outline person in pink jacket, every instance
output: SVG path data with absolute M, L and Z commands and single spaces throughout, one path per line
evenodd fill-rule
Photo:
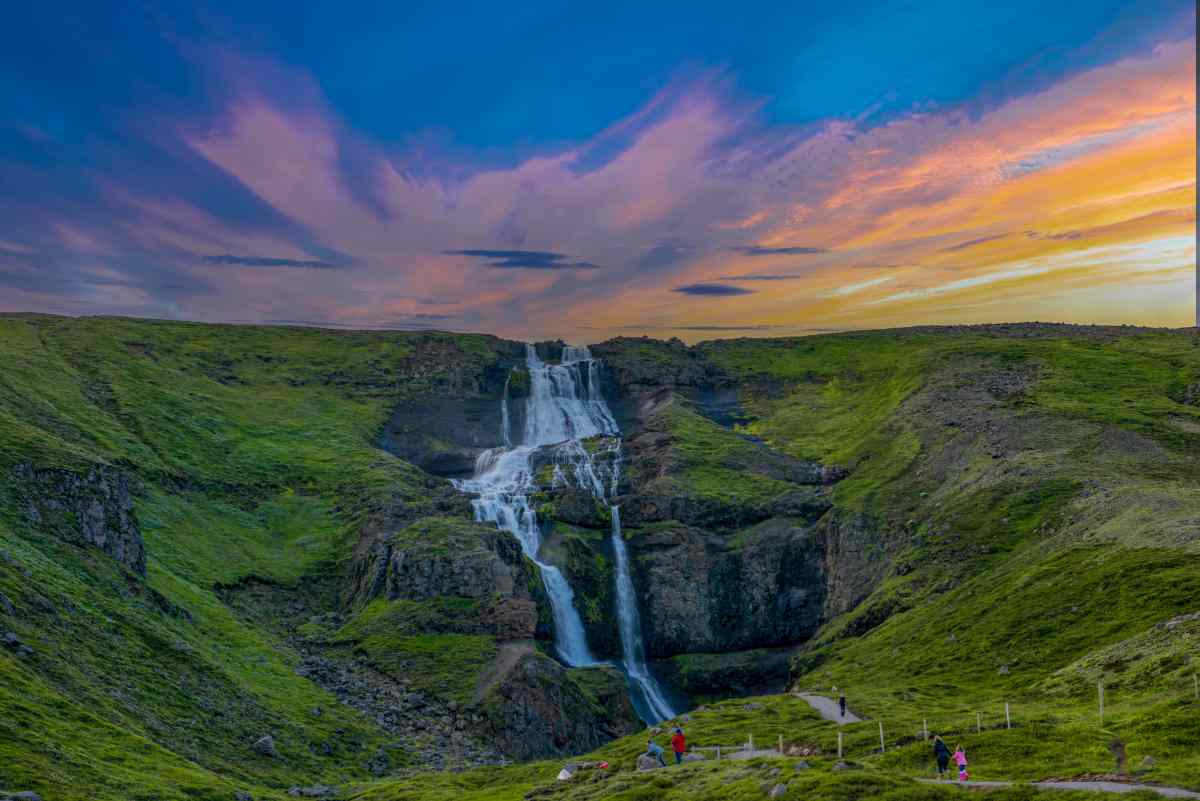
M 967 760 L 963 746 L 960 744 L 956 746 L 956 750 L 953 756 L 954 760 L 958 767 L 960 781 L 965 781 L 968 779 L 967 764 Z

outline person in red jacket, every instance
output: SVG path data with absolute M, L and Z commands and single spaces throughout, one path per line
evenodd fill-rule
M 676 764 L 680 764 L 686 751 L 686 739 L 681 728 L 676 727 L 673 735 L 671 739 L 671 743 L 675 758 Z

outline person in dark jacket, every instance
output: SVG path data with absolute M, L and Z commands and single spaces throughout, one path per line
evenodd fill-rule
M 948 768 L 951 755 L 951 751 L 943 740 L 939 735 L 935 735 L 934 740 L 934 754 L 936 759 L 939 779 L 943 779 L 947 777 Z
M 846 699 L 845 695 L 844 690 L 839 694 L 839 705 L 841 717 L 845 718 L 846 712 Z

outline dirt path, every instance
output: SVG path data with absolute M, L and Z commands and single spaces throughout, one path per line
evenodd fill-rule
M 862 719 L 847 708 L 845 716 L 841 715 L 838 702 L 834 699 L 812 694 L 801 693 L 797 695 L 820 713 L 823 718 L 840 724 L 862 722 Z
M 942 781 L 934 779 L 917 779 L 924 783 L 959 786 L 966 789 L 1008 787 L 1016 785 L 1028 785 L 1041 789 L 1086 790 L 1114 793 L 1129 793 L 1141 790 L 1149 791 L 1168 798 L 1177 798 L 1200 799 L 1200 793 L 1180 788 L 1131 783 L 1126 783 L 1103 781 L 1052 781 L 1030 782 L 988 781 L 971 780 L 966 782 L 952 781 Z

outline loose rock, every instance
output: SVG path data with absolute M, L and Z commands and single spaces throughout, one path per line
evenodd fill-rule
M 277 753 L 274 740 L 272 735 L 268 734 L 255 741 L 252 747 L 258 753 L 264 756 L 275 757 Z
M 656 759 L 645 754 L 640 754 L 637 759 L 636 771 L 643 771 L 656 770 L 662 767 Z
M 776 798 L 784 796 L 787 793 L 788 785 L 781 783 L 775 785 L 767 794 L 769 798 Z

